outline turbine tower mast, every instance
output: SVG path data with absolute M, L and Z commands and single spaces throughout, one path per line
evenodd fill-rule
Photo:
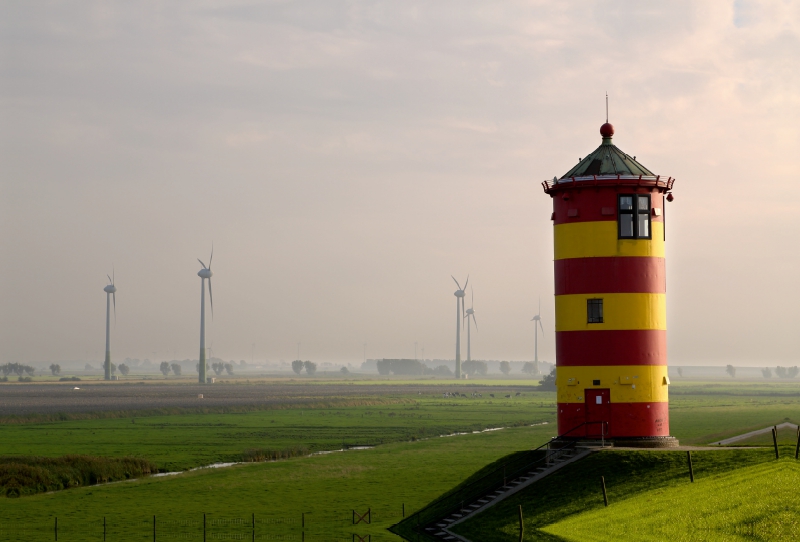
M 116 323 L 115 298 L 115 293 L 117 290 L 114 284 L 114 280 L 115 274 L 112 269 L 112 276 L 107 276 L 109 280 L 109 284 L 104 289 L 107 295 L 106 328 L 106 343 L 105 350 L 104 373 L 104 380 L 111 380 L 111 372 L 110 335 L 110 322 L 111 304 L 113 298 L 114 313 L 115 321 Z
M 205 282 L 207 278 L 212 315 L 213 318 L 213 297 L 211 285 L 211 278 L 213 274 L 211 270 L 211 262 L 213 259 L 213 245 L 208 267 L 199 259 L 198 260 L 202 266 L 202 270 L 198 271 L 198 276 L 201 277 L 201 308 L 200 331 L 200 349 L 198 369 L 199 377 L 199 384 L 207 384 L 206 369 L 205 325 Z
M 474 312 L 474 290 L 471 290 L 471 308 L 466 310 L 467 329 L 468 333 L 467 356 L 467 361 L 471 361 L 471 321 L 475 323 L 476 327 L 476 332 L 478 328 Z
M 540 373 L 539 367 L 538 352 L 538 331 L 540 327 L 544 335 L 543 327 L 541 323 L 541 301 L 539 298 L 539 309 L 536 315 L 531 319 L 536 323 L 534 324 L 535 330 L 535 355 L 534 364 L 536 375 Z
M 455 379 L 461 379 L 461 329 L 463 325 L 463 319 L 465 316 L 463 303 L 463 299 L 465 295 L 464 289 L 459 284 L 457 280 L 451 275 L 451 277 L 457 285 L 458 289 L 454 294 L 457 299 L 457 322 L 456 345 L 455 374 Z M 469 277 L 467 277 L 464 288 L 467 286 Z

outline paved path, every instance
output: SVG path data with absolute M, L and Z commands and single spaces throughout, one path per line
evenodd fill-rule
M 711 445 L 723 445 L 732 444 L 758 435 L 770 433 L 772 429 L 772 426 L 766 428 L 757 430 L 711 443 Z M 798 425 L 788 422 L 777 425 L 778 430 L 786 428 L 792 429 L 796 431 L 798 427 Z

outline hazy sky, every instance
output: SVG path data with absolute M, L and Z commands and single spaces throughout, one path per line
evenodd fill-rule
M 669 357 L 672 364 L 748 363 L 753 365 L 800 363 L 800 177 L 800 1 L 553 2 L 383 1 L 191 2 L 2 2 L 0 13 L 0 361 L 101 360 L 104 346 L 105 274 L 117 269 L 117 321 L 112 344 L 113 357 L 197 358 L 199 338 L 199 264 L 214 243 L 214 317 L 207 334 L 217 357 L 256 360 L 295 359 L 298 340 L 303 360 L 359 362 L 366 341 L 368 357 L 413 357 L 415 341 L 426 358 L 454 357 L 456 299 L 451 274 L 474 285 L 478 334 L 473 333 L 473 356 L 485 359 L 533 359 L 533 315 L 540 295 L 546 334 L 540 343 L 540 357 L 554 359 L 551 199 L 542 192 L 540 181 L 562 174 L 599 145 L 605 92 L 609 92 L 616 144 L 658 174 L 676 177 L 675 200 L 667 209 Z

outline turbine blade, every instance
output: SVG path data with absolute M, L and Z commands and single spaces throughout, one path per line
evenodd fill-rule
M 198 258 L 198 262 L 201 263 L 202 267 L 205 269 L 207 269 L 206 265 L 200 260 Z
M 541 329 L 544 334 L 544 332 L 543 326 L 540 319 L 538 322 Z
M 211 265 L 213 258 L 213 242 L 212 244 L 211 253 L 209 263 L 209 265 L 208 269 L 212 268 L 211 267 Z
M 110 283 L 113 284 L 113 282 L 112 278 L 108 275 L 107 276 L 108 278 Z
M 115 297 L 115 293 L 116 292 L 112 293 L 112 296 L 114 308 L 115 326 L 116 324 L 116 304 Z
M 210 304 L 211 308 L 212 318 L 213 320 L 213 297 L 211 285 L 211 278 L 208 279 L 209 291 Z
M 461 289 L 461 288 L 457 280 L 451 275 L 451 277 L 457 285 L 459 290 Z
M 115 282 L 115 270 L 113 264 L 112 267 L 112 286 Z
M 474 312 L 473 314 L 472 312 L 473 323 L 474 322 L 476 329 L 477 332 L 478 328 L 478 327 Z
M 469 279 L 469 274 L 465 283 L 464 290 L 467 288 L 468 283 Z

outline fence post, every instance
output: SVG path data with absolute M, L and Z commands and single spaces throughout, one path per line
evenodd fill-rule
M 55 517 L 54 531 L 55 537 L 55 541 L 57 542 L 58 538 L 58 524 L 57 517 Z
M 154 514 L 153 519 L 153 542 L 156 542 L 156 517 Z
M 608 501 L 606 487 L 605 483 L 604 476 L 601 476 L 601 484 L 604 502 L 604 503 L 607 508 L 608 504 Z
M 524 530 L 523 516 L 522 507 L 523 506 L 519 505 L 519 538 L 520 542 L 522 542 L 523 538 Z
M 689 470 L 690 478 L 690 482 L 694 482 L 693 466 L 692 461 L 691 455 L 691 451 L 687 451 L 687 458 Z
M 254 512 L 252 515 L 252 539 L 254 542 L 255 538 L 255 521 Z
M 799 459 L 798 458 L 800 454 L 800 425 L 798 425 L 797 432 L 797 442 L 796 446 L 795 459 Z
M 772 431 L 773 439 L 775 454 L 775 458 L 779 460 L 779 451 L 777 441 L 777 427 L 773 425 Z
M 105 542 L 106 540 L 106 518 L 104 515 L 103 520 L 103 541 Z
M 206 513 L 204 513 L 203 516 L 203 542 L 206 542 Z
M 405 515 L 405 510 L 404 503 L 402 503 L 402 516 L 404 519 Z
M 305 518 L 305 513 L 301 513 L 301 526 L 303 530 L 305 527 L 305 521 L 304 516 Z

